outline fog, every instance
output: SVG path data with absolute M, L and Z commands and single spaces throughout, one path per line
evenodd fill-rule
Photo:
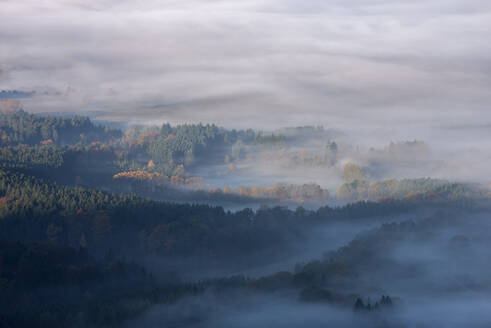
M 487 265 L 488 251 L 491 241 L 491 228 L 488 214 L 483 214 L 482 210 L 467 212 L 457 209 L 452 212 L 443 211 L 416 213 L 412 216 L 400 216 L 391 223 L 379 224 L 384 218 L 376 218 L 369 224 L 357 225 L 368 229 L 354 236 L 352 228 L 349 234 L 338 225 L 332 227 L 339 235 L 328 234 L 326 229 L 319 232 L 327 237 L 323 242 L 325 251 L 324 259 L 336 258 L 341 260 L 357 274 L 347 277 L 329 278 L 323 287 L 333 293 L 345 293 L 352 303 L 358 294 L 366 301 L 371 299 L 372 307 L 381 295 L 390 295 L 394 303 L 393 307 L 367 312 L 359 312 L 344 306 L 323 301 L 307 302 L 299 298 L 297 289 L 293 287 L 266 293 L 250 288 L 226 290 L 208 290 L 204 295 L 185 298 L 176 304 L 155 307 L 140 317 L 128 323 L 126 327 L 159 327 L 168 325 L 178 327 L 302 327 L 454 327 L 487 327 L 491 319 L 489 312 L 491 291 L 490 278 L 491 266 Z M 270 273 L 286 269 L 277 267 Z M 318 244 L 317 249 L 323 248 Z
M 415 219 L 427 212 L 431 212 L 435 210 L 424 210 L 418 213 L 386 216 L 382 217 L 362 217 L 354 222 L 343 222 L 339 220 L 317 224 L 298 231 L 296 235 L 284 236 L 286 239 L 285 248 L 279 251 L 267 250 L 261 253 L 256 252 L 250 256 L 243 254 L 239 262 L 233 261 L 226 261 L 212 265 L 205 259 L 193 257 L 185 258 L 151 256 L 141 260 L 149 271 L 166 280 L 168 274 L 177 275 L 183 281 L 194 281 L 238 275 L 242 275 L 252 278 L 258 278 L 274 274 L 281 271 L 290 270 L 300 264 L 323 258 L 327 254 L 347 244 L 360 233 L 379 227 L 382 222 L 399 222 L 410 219 Z
M 343 167 L 349 163 L 357 164 L 368 174 L 370 182 L 394 179 L 415 179 L 428 177 L 456 182 L 481 184 L 485 187 L 489 182 L 486 177 L 491 173 L 487 164 L 491 157 L 488 146 L 480 141 L 488 140 L 487 131 L 483 128 L 479 130 L 473 129 L 467 132 L 466 138 L 475 140 L 473 145 L 469 140 L 450 140 L 443 142 L 431 139 L 414 139 L 428 147 L 424 151 L 401 148 L 395 152 L 389 148 L 390 144 L 402 145 L 414 141 L 406 139 L 392 139 L 381 142 L 371 139 L 369 145 L 367 140 L 359 139 L 360 135 L 343 135 L 333 139 L 326 137 L 316 141 L 308 140 L 300 142 L 287 141 L 286 145 L 271 149 L 257 146 L 248 146 L 248 158 L 234 162 L 234 167 L 231 171 L 228 164 L 212 165 L 201 165 L 189 169 L 190 175 L 202 177 L 213 188 L 223 188 L 227 186 L 234 188 L 241 186 L 254 187 L 268 187 L 281 183 L 301 185 L 308 183 L 315 183 L 328 190 L 332 204 L 344 204 L 336 199 L 336 191 L 345 181 L 342 176 Z M 302 162 L 303 151 L 308 161 L 312 158 L 324 158 L 326 144 L 330 139 L 345 147 L 340 153 L 335 164 L 330 165 Z M 316 203 L 321 206 L 326 203 Z
M 0 293 L 13 301 L 0 299 L 0 326 L 181 327 L 357 327 L 390 328 L 488 327 L 491 323 L 491 204 L 491 110 L 491 2 L 482 0 L 233 0 L 98 0 L 0 0 Z M 75 290 L 69 307 L 64 305 L 63 291 Z M 53 290 L 48 307 L 43 304 Z
M 321 124 L 340 127 L 368 127 L 388 135 L 391 130 L 418 138 L 418 127 L 429 128 L 435 125 L 479 124 L 489 120 L 489 57 L 490 5 L 485 1 L 431 1 L 407 3 L 403 1 L 315 1 L 304 4 L 297 1 L 148 1 L 144 3 L 129 1 L 100 1 L 90 4 L 74 1 L 3 1 L 0 24 L 2 42 L 0 88 L 36 90 L 36 96 L 23 102 L 26 109 L 33 111 L 74 111 L 82 109 L 103 110 L 106 117 L 155 122 L 212 122 L 227 126 L 281 127 L 296 124 Z
M 160 327 L 164 326 L 183 327 L 303 327 L 390 327 L 458 327 L 466 326 L 477 327 L 487 327 L 491 319 L 489 312 L 490 303 L 487 297 L 472 295 L 460 295 L 456 299 L 413 299 L 413 305 L 402 305 L 401 309 L 397 309 L 387 313 L 373 315 L 357 314 L 352 311 L 329 306 L 330 305 L 305 304 L 280 298 L 268 297 L 249 297 L 240 305 L 235 305 L 216 304 L 216 299 L 205 298 L 189 300 L 180 304 L 176 307 L 152 309 L 146 316 L 128 323 L 127 327 Z
M 165 308 L 157 308 L 149 311 L 147 315 L 132 322 L 128 323 L 127 327 L 160 327 L 164 326 L 185 327 L 273 327 L 277 326 L 288 327 L 297 327 L 301 326 L 316 327 L 332 326 L 337 327 L 355 327 L 361 324 L 366 324 L 363 319 L 358 318 L 349 310 L 342 310 L 320 305 L 307 305 L 294 301 L 289 301 L 279 297 L 254 295 L 241 295 L 241 301 L 238 305 L 225 299 L 234 295 L 221 295 L 216 297 L 210 296 L 186 300 L 175 307 Z
M 271 131 L 288 126 L 314 125 L 342 131 L 347 138 L 338 138 L 363 149 L 382 148 L 392 141 L 423 140 L 431 146 L 434 161 L 453 162 L 448 168 L 432 162 L 384 175 L 405 178 L 429 176 L 454 180 L 479 180 L 479 175 L 490 174 L 485 163 L 490 159 L 489 144 L 490 63 L 491 49 L 487 41 L 491 28 L 491 7 L 483 0 L 462 1 L 315 1 L 304 4 L 298 1 L 256 0 L 224 1 L 97 1 L 89 5 L 78 1 L 16 1 L 2 0 L 0 15 L 0 90 L 16 90 L 32 96 L 18 99 L 21 107 L 31 112 L 87 113 L 99 120 L 152 124 L 171 123 L 214 123 L 227 128 L 251 128 Z M 287 172 L 285 179 L 313 181 L 312 176 L 303 174 L 297 179 L 298 172 Z M 329 174 L 322 180 L 322 186 L 335 187 Z M 258 175 L 271 174 L 271 166 L 265 163 Z

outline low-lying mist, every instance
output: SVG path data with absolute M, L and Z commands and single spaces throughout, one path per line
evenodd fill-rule
M 366 224 L 359 222 L 355 225 L 337 224 L 317 230 L 309 236 L 318 243 L 307 246 L 303 264 L 288 268 L 279 266 L 270 271 L 266 268 L 241 272 L 255 280 L 278 271 L 287 270 L 294 273 L 293 283 L 267 292 L 246 286 L 228 290 L 212 289 L 202 295 L 186 298 L 176 304 L 155 307 L 140 317 L 128 323 L 126 327 L 155 327 L 164 326 L 187 327 L 298 327 L 302 326 L 317 327 L 487 327 L 491 319 L 489 312 L 491 292 L 491 267 L 488 263 L 488 250 L 491 245 L 491 228 L 487 204 L 484 210 L 463 211 L 458 209 L 452 211 L 440 210 L 390 218 L 375 219 Z M 391 306 L 379 308 L 380 295 L 390 295 L 392 301 Z M 333 297 L 302 296 L 313 288 Z M 356 309 L 354 305 L 358 297 L 366 304 L 371 304 L 371 309 Z M 345 273 L 330 271 L 333 263 L 345 267 Z M 308 285 L 301 285 L 299 278 L 310 276 Z M 345 294 L 344 302 L 336 301 L 336 295 Z M 309 263 L 308 257 L 320 259 Z M 323 249 L 325 254 L 314 253 Z M 392 222 L 381 223 L 384 219 Z
M 0 0 L 0 328 L 170 327 L 191 328 L 269 327 L 418 328 L 491 327 L 491 89 L 491 0 L 233 0 L 98 0 Z

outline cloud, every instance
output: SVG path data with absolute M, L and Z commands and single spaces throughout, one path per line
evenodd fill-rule
M 46 111 L 104 110 L 114 117 L 160 121 L 212 121 L 222 125 L 273 127 L 289 125 L 316 124 L 350 126 L 402 126 L 410 135 L 408 124 L 428 124 L 437 120 L 443 124 L 474 123 L 476 119 L 489 121 L 491 49 L 488 39 L 491 29 L 491 3 L 484 1 L 398 1 L 376 0 L 284 1 L 274 0 L 204 1 L 100 1 L 89 3 L 82 1 L 25 1 L 3 1 L 0 16 L 0 61 L 9 74 L 9 82 L 0 80 L 0 89 L 37 90 L 37 96 L 23 104 L 28 111 Z

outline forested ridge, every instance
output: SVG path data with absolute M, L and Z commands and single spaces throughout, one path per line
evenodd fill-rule
M 430 178 L 408 179 L 375 179 L 371 177 L 373 150 L 369 152 L 366 167 L 351 163 L 341 165 L 344 157 L 362 156 L 348 146 L 331 140 L 328 131 L 318 127 L 308 127 L 285 129 L 269 133 L 251 130 L 229 130 L 208 124 L 189 124 L 174 126 L 165 123 L 161 127 L 147 126 L 133 126 L 123 131 L 95 124 L 88 117 L 76 116 L 69 118 L 36 115 L 21 111 L 0 114 L 0 167 L 18 170 L 73 186 L 82 186 L 119 192 L 136 192 L 142 195 L 161 199 L 178 200 L 172 193 L 179 194 L 179 198 L 209 201 L 236 200 L 242 197 L 248 202 L 251 198 L 322 205 L 332 201 L 349 202 L 390 198 L 423 198 L 427 199 L 446 198 L 456 199 L 483 196 L 483 191 L 465 184 Z M 280 170 L 301 168 L 307 173 L 311 165 L 325 168 L 329 174 L 338 174 L 344 183 L 332 191 L 314 182 L 260 184 L 215 186 L 199 175 L 205 168 L 215 173 L 212 178 L 226 181 L 248 173 L 241 168 L 260 166 L 264 163 L 278 165 Z M 428 153 L 427 146 L 419 141 L 393 144 L 381 152 L 390 156 L 417 157 L 420 152 Z M 303 143 L 313 143 L 319 146 L 315 150 L 299 147 Z M 182 190 L 195 193 L 185 196 Z M 189 172 L 199 172 L 195 176 Z
M 256 212 L 245 210 L 233 213 L 220 208 L 203 205 L 183 205 L 163 203 L 132 196 L 61 186 L 22 174 L 1 170 L 0 175 L 0 228 L 3 295 L 11 295 L 2 313 L 2 324 L 18 326 L 42 326 L 46 324 L 57 326 L 79 322 L 95 324 L 115 323 L 139 313 L 154 303 L 168 302 L 185 295 L 193 295 L 208 286 L 225 284 L 232 288 L 258 288 L 267 290 L 288 287 L 294 277 L 285 276 L 256 280 L 236 280 L 199 284 L 182 285 L 179 280 L 166 281 L 163 286 L 135 263 L 129 263 L 119 260 L 125 258 L 134 260 L 150 254 L 164 257 L 196 255 L 213 265 L 213 261 L 233 263 L 237 254 L 250 261 L 254 253 L 261 254 L 266 250 L 284 251 L 293 238 L 300 238 L 301 230 L 324 220 L 342 220 L 359 217 L 361 213 L 365 216 L 385 215 L 407 210 L 403 203 L 360 203 L 337 209 L 325 207 L 313 212 L 301 209 L 293 211 L 282 208 L 265 208 Z M 70 296 L 59 297 L 60 288 L 70 290 Z M 42 288 L 56 288 L 47 294 L 37 289 Z M 57 296 L 54 302 L 45 302 L 51 294 Z M 338 301 L 352 302 L 338 296 Z
M 71 118 L 65 118 L 53 116 L 45 116 L 30 114 L 22 110 L 10 113 L 4 113 L 0 112 L 0 144 L 7 145 L 12 145 L 25 144 L 30 145 L 55 143 L 61 145 L 65 144 L 86 143 L 92 142 L 97 140 L 102 141 L 108 141 L 114 138 L 120 137 L 121 131 L 102 126 L 94 125 L 88 117 L 78 116 Z
M 66 118 L 17 112 L 0 113 L 0 325 L 7 327 L 96 327 L 119 326 L 159 304 L 169 306 L 184 299 L 214 296 L 219 303 L 238 302 L 254 294 L 286 297 L 302 303 L 334 306 L 365 314 L 374 313 L 373 319 L 399 305 L 399 300 L 381 277 L 386 271 L 405 278 L 398 270 L 391 272 L 391 251 L 408 241 L 440 243 L 451 251 L 469 244 L 467 236 L 434 237 L 435 232 L 463 222 L 454 219 L 463 213 L 472 214 L 486 212 L 489 193 L 487 186 L 427 178 L 373 179 L 373 161 L 366 166 L 343 162 L 343 156 L 352 156 L 356 150 L 332 140 L 329 132 L 319 127 L 289 128 L 268 133 L 251 130 L 229 130 L 209 124 L 146 126 L 132 126 L 123 131 L 95 124 L 85 117 Z M 254 185 L 212 186 L 202 177 L 190 174 L 212 168 L 220 179 L 228 181 L 243 167 L 258 165 L 265 160 L 289 169 L 323 169 L 338 173 L 339 187 L 333 192 L 314 182 L 279 182 Z M 390 145 L 380 157 L 388 162 L 394 153 L 428 151 L 424 145 L 417 141 Z M 251 277 L 241 272 L 296 259 L 296 253 L 309 261 L 278 269 L 273 267 Z M 302 147 L 302 142 L 313 140 L 320 146 L 316 151 Z M 209 310 L 189 315 L 190 322 L 202 320 Z M 419 223 L 404 219 L 410 215 L 431 217 Z M 412 266 L 406 266 L 401 271 L 418 272 Z M 329 251 L 313 262 L 324 248 Z M 221 203 L 233 205 L 233 209 L 225 207 Z M 343 229 L 351 230 L 343 237 Z M 365 295 L 375 297 L 372 302 Z
M 120 241 L 126 240 L 118 249 L 139 249 L 138 245 L 142 245 L 142 252 L 148 248 L 153 251 L 166 253 L 197 252 L 209 251 L 213 254 L 219 254 L 225 251 L 234 253 L 233 247 L 242 252 L 258 250 L 264 245 L 271 246 L 276 239 L 279 243 L 286 232 L 293 237 L 310 225 L 323 221 L 352 219 L 363 217 L 386 215 L 407 210 L 411 204 L 402 201 L 372 202 L 361 202 L 341 207 L 332 208 L 327 206 L 314 211 L 299 208 L 295 211 L 280 207 L 265 207 L 255 212 L 249 209 L 234 212 L 226 211 L 221 207 L 202 205 L 165 203 L 142 198 L 135 195 L 118 194 L 88 189 L 63 186 L 24 174 L 4 170 L 0 170 L 0 229 L 3 239 L 46 241 L 52 240 L 78 246 L 82 237 L 91 249 L 92 244 L 99 251 L 118 245 Z M 225 250 L 222 245 L 228 245 Z

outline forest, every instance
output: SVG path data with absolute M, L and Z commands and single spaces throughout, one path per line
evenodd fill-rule
M 491 1 L 479 0 L 179 0 L 0 0 L 0 328 L 491 328 L 491 42 Z
M 285 318 L 273 320 L 274 325 L 294 326 L 304 321 L 311 326 L 324 326 L 330 322 L 340 326 L 391 327 L 427 327 L 427 321 L 410 314 L 414 311 L 439 311 L 459 299 L 482 305 L 480 296 L 490 295 L 489 268 L 484 251 L 489 245 L 490 186 L 477 182 L 437 178 L 387 175 L 410 162 L 431 161 L 431 148 L 422 141 L 391 142 L 385 149 L 363 149 L 336 139 L 337 134 L 322 127 L 298 127 L 271 131 L 226 129 L 210 124 L 128 126 L 124 129 L 112 128 L 82 116 L 65 117 L 31 114 L 22 110 L 0 113 L 0 327 L 194 327 L 263 326 L 268 313 L 276 311 L 299 313 L 291 323 Z M 435 320 L 437 326 L 446 326 L 447 322 Z M 264 170 L 273 167 L 275 174 Z

